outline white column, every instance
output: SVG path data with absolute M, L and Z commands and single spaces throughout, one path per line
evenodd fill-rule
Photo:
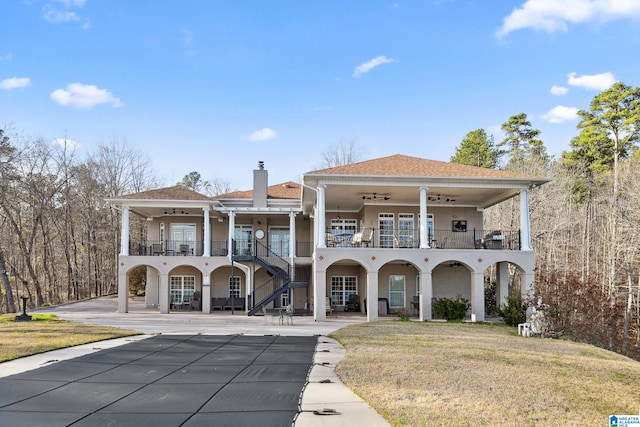
M 289 226 L 290 230 L 289 243 L 289 251 L 292 265 L 294 264 L 294 260 L 296 256 L 296 233 L 295 222 L 296 212 L 292 211 L 289 214 Z
M 326 185 L 318 185 L 318 191 L 316 219 L 318 224 L 318 234 L 317 247 L 322 248 L 326 248 L 326 235 L 325 198 L 325 193 Z
M 420 321 L 431 321 L 433 317 L 432 316 L 432 306 L 433 290 L 432 277 L 431 273 L 427 273 L 420 271 L 420 300 L 419 317 Z
M 521 238 L 521 251 L 531 251 L 530 230 L 530 218 L 529 211 L 528 192 L 525 188 L 520 191 L 520 216 Z
M 170 301 L 169 284 L 169 276 L 165 273 L 160 273 L 159 290 L 159 296 L 160 314 L 168 314 L 169 312 Z
M 202 279 L 201 308 L 203 313 L 211 313 L 211 295 L 210 276 L 209 272 L 202 275 Z
M 121 271 L 122 267 L 118 266 L 118 313 L 128 313 L 128 276 L 126 272 Z
M 372 322 L 377 321 L 379 316 L 378 309 L 378 271 L 367 271 L 367 301 L 366 305 L 367 311 L 367 321 Z
M 121 213 L 121 243 L 120 256 L 129 256 L 129 206 L 123 206 Z
M 508 292 L 508 262 L 498 262 L 497 265 L 497 276 L 496 274 L 497 282 L 497 299 L 496 299 L 498 307 L 504 304 L 507 304 Z
M 158 307 L 159 302 L 158 295 L 158 287 L 159 283 L 158 272 L 155 268 L 147 267 L 145 293 L 145 302 L 146 308 L 154 308 Z
M 420 249 L 426 249 L 430 248 L 428 236 L 427 208 L 427 187 L 419 187 L 420 197 L 420 206 L 419 210 L 420 214 L 419 222 L 420 242 Z
M 326 270 L 316 270 L 315 261 L 313 267 L 313 301 L 314 321 L 322 321 L 326 320 Z
M 485 320 L 484 299 L 484 272 L 477 273 L 472 271 L 471 276 L 471 322 L 482 322 Z
M 209 207 L 205 207 L 207 208 L 203 208 L 204 214 L 204 223 L 203 232 L 204 236 L 203 249 L 203 257 L 211 257 L 211 241 L 210 222 Z
M 235 225 L 235 212 L 231 211 L 228 212 L 229 217 L 228 240 L 228 256 L 230 260 L 233 255 L 233 244 Z
M 534 275 L 532 272 L 528 272 L 521 275 L 521 296 L 523 299 L 535 296 L 534 291 L 535 293 L 534 284 Z

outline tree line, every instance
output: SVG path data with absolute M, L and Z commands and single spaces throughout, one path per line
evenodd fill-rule
M 640 360 L 640 156 L 637 143 L 640 137 L 640 89 L 618 82 L 593 98 L 588 109 L 580 110 L 576 136 L 569 142 L 569 148 L 557 159 L 550 158 L 540 137 L 541 132 L 533 128 L 523 112 L 513 116 L 501 126 L 505 136 L 498 144 L 482 129 L 469 132 L 458 147 L 450 161 L 477 166 L 502 169 L 551 178 L 551 182 L 531 192 L 530 201 L 532 243 L 536 258 L 535 285 L 536 292 L 526 304 L 536 304 L 539 297 L 552 334 L 586 341 Z M 519 224 L 518 197 L 490 209 L 485 216 L 486 228 L 514 227 Z

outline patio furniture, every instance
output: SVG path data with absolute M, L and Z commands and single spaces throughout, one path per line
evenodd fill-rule
M 362 242 L 362 232 L 358 232 L 354 234 L 353 235 L 351 239 L 351 245 L 358 247 L 361 246 Z
M 192 298 L 190 302 L 190 308 L 193 310 L 201 310 L 201 292 L 199 291 L 195 291 Z
M 225 304 L 224 309 L 239 310 L 244 310 L 245 305 L 245 301 L 244 298 L 236 297 L 231 297 L 227 299 Z
M 410 304 L 411 304 L 412 311 L 416 314 L 419 312 L 420 303 L 419 301 L 419 297 L 418 295 L 414 295 L 412 300 Z
M 151 245 L 152 249 L 152 254 L 155 255 L 163 255 L 162 244 L 153 244 Z
M 362 232 L 361 241 L 361 245 L 368 247 L 372 240 L 373 234 L 373 229 L 369 228 L 370 229 L 366 229 Z
M 335 312 L 337 318 L 337 313 L 333 305 L 330 297 L 326 297 L 325 305 L 326 313 L 326 314 L 330 315 Z
M 180 244 L 179 247 L 179 251 L 180 255 L 186 256 L 192 253 L 192 251 L 189 244 Z
M 359 312 L 360 310 L 360 305 L 359 298 L 357 294 L 350 294 L 344 308 L 345 313 L 346 312 L 350 311 Z
M 222 311 L 224 308 L 226 304 L 227 300 L 227 298 L 223 297 L 214 297 L 212 298 L 211 309 L 213 310 L 218 309 Z
M 328 232 L 327 234 L 326 232 L 326 246 L 329 247 L 335 247 L 336 245 L 334 238 L 334 236 L 332 233 Z

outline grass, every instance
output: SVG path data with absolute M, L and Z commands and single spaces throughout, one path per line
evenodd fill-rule
M 348 351 L 336 370 L 342 381 L 386 418 L 393 426 L 496 425 L 533 426 L 548 425 L 579 426 L 608 424 L 608 416 L 614 414 L 636 415 L 640 407 L 640 363 L 611 352 L 588 345 L 568 341 L 519 337 L 514 328 L 493 325 L 382 321 L 349 326 L 332 334 Z
M 63 320 L 51 314 L 38 314 L 32 315 L 32 320 L 24 322 L 15 322 L 15 314 L 0 315 L 0 362 L 57 349 L 93 342 L 140 334 L 137 332 L 110 327 L 71 322 Z

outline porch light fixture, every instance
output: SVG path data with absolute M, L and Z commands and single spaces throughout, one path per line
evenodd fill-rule
M 386 195 L 378 195 L 377 193 L 373 193 L 369 195 L 365 194 L 361 196 L 362 200 L 382 200 L 387 201 L 385 200 L 390 200 L 390 196 Z
M 452 268 L 457 268 L 463 265 L 459 262 L 454 262 L 449 265 Z

